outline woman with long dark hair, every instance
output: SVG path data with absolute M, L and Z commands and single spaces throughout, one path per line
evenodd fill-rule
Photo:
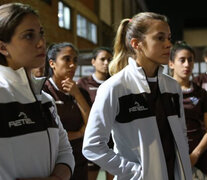
M 179 41 L 174 44 L 171 50 L 169 66 L 173 72 L 173 78 L 180 84 L 183 94 L 183 101 L 185 113 L 186 122 L 187 126 L 187 131 L 189 147 L 189 152 L 191 161 L 191 165 L 196 167 L 202 171 L 203 173 L 207 175 L 207 131 L 206 133 L 207 125 L 207 92 L 203 89 L 190 80 L 190 79 L 194 65 L 195 57 L 195 53 L 192 47 L 183 41 Z
M 0 112 L 1 116 L 0 121 L 0 142 L 1 146 L 0 151 L 0 179 L 5 180 L 55 180 L 67 180 L 70 178 L 74 168 L 74 160 L 71 147 L 66 132 L 63 127 L 56 110 L 56 106 L 51 96 L 42 91 L 42 86 L 45 82 L 45 78 L 35 79 L 31 74 L 32 69 L 42 66 L 45 62 L 46 53 L 44 33 L 44 30 L 39 20 L 38 14 L 28 5 L 17 3 L 11 3 L 0 6 Z
M 88 118 L 90 108 L 87 102 L 86 98 L 90 99 L 88 95 L 84 90 L 79 88 L 76 83 L 73 79 L 77 65 L 78 51 L 73 44 L 66 42 L 51 45 L 48 49 L 47 54 L 46 68 L 46 72 L 49 72 L 49 78 L 46 82 L 44 87 L 44 91 L 50 94 L 55 100 L 57 107 L 58 113 L 62 122 L 64 127 L 68 133 L 68 136 L 73 149 L 73 153 L 75 158 L 75 163 L 76 163 L 73 176 L 70 178 L 73 180 L 87 180 L 87 161 L 81 152 L 84 133 Z

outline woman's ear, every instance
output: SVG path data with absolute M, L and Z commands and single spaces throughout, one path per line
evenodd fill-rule
M 173 61 L 169 60 L 168 67 L 169 65 L 169 68 L 173 70 L 174 69 L 174 65 Z
M 133 48 L 137 50 L 138 50 L 138 49 L 140 45 L 140 42 L 136 39 L 138 38 L 132 38 L 130 42 L 130 43 L 132 47 Z
M 96 58 L 92 58 L 91 63 L 94 67 L 95 59 Z
M 7 50 L 6 45 L 3 41 L 0 41 L 0 53 L 5 56 L 8 56 L 9 54 Z
M 49 61 L 49 65 L 53 70 L 55 67 L 55 63 L 51 58 Z

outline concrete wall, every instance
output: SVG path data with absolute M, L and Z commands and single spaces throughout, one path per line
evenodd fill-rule
M 112 13 L 111 8 L 111 0 L 100 0 L 99 3 L 100 3 L 99 6 L 99 10 L 100 20 L 101 20 L 107 24 L 107 25 L 111 26 L 112 22 L 112 16 L 111 11 Z
M 124 17 L 123 12 L 123 0 L 114 0 L 114 4 L 113 6 L 114 10 L 113 8 L 114 16 L 112 17 L 114 17 L 113 21 L 114 25 L 114 29 L 116 30 L 120 23 L 120 22 L 123 18 Z
M 185 29 L 183 33 L 183 39 L 192 46 L 207 46 L 207 29 L 203 29 L 205 28 L 201 29 Z
M 46 38 L 48 44 L 55 42 L 60 42 L 67 41 L 71 42 L 75 45 L 81 50 L 82 49 L 92 49 L 98 45 L 96 44 L 95 44 L 83 38 L 79 38 L 76 34 L 76 17 L 77 13 L 79 13 L 95 24 L 99 23 L 98 22 L 98 18 L 97 16 L 90 8 L 92 8 L 92 1 L 95 1 L 93 0 L 89 0 L 91 4 L 89 9 L 89 7 L 83 4 L 84 0 L 64 0 L 63 2 L 68 5 L 71 9 L 72 15 L 71 13 L 72 21 L 71 19 L 72 24 L 72 28 L 71 30 L 67 30 L 58 26 L 58 0 L 52 0 L 52 1 L 51 5 L 41 0 L 1 0 L 0 5 L 3 4 L 13 2 L 19 2 L 27 4 L 30 4 L 34 9 L 38 10 L 41 22 L 42 23 L 45 30 L 45 34 Z M 89 3 L 85 3 L 88 4 L 89 6 Z

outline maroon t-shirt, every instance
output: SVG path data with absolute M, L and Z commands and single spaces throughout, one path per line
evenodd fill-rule
M 47 80 L 44 86 L 43 90 L 52 96 L 55 100 L 59 116 L 64 128 L 67 130 L 65 131 L 77 131 L 81 128 L 83 124 L 83 119 L 80 110 L 74 97 L 70 95 L 68 95 L 56 89 L 49 80 Z M 80 89 L 80 90 L 83 95 L 87 100 L 88 101 L 90 101 L 90 99 L 86 91 L 85 93 L 83 89 Z
M 201 74 L 198 76 L 194 78 L 193 77 L 193 82 L 194 82 L 199 86 L 206 90 L 207 92 L 207 74 L 206 73 L 202 73 L 204 74 Z
M 95 100 L 96 94 L 98 88 L 101 84 L 95 81 L 92 76 L 86 76 L 88 77 L 84 77 L 78 80 L 78 86 L 86 90 L 90 96 L 90 97 L 92 104 Z
M 64 128 L 67 131 L 77 131 L 82 127 L 83 123 L 83 119 L 80 111 L 76 101 L 74 97 L 70 95 L 68 95 L 56 89 L 53 85 L 49 80 L 47 80 L 43 88 L 43 90 L 52 96 L 55 100 L 57 108 L 57 110 Z M 87 168 L 87 162 L 86 158 L 82 155 L 82 148 L 83 138 L 77 138 L 79 139 L 70 140 L 71 145 L 73 149 L 73 153 L 75 160 L 75 167 L 74 172 L 71 178 L 72 179 L 78 179 L 87 180 L 88 175 Z M 81 92 L 86 99 L 88 97 L 87 96 L 81 88 L 80 90 Z
M 185 113 L 186 122 L 187 126 L 187 132 L 189 144 L 189 148 L 190 154 L 195 147 L 196 147 L 202 138 L 205 132 L 204 123 L 204 113 L 207 112 L 207 93 L 205 90 L 193 83 L 192 86 L 192 88 L 187 92 L 188 91 L 183 91 L 183 101 Z
M 77 83 L 80 88 L 82 88 L 87 91 L 90 97 L 90 102 L 87 103 L 89 103 L 89 106 L 91 102 L 91 106 L 94 103 L 98 87 L 102 84 L 100 83 L 98 83 L 98 82 L 94 80 L 92 76 L 86 76 L 88 77 L 83 77 L 80 79 L 79 79 Z M 108 143 L 108 146 L 111 148 L 113 148 L 114 144 L 111 136 L 110 134 L 110 139 Z

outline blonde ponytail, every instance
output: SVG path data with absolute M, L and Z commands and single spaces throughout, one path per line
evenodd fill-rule
M 110 75 L 113 75 L 117 73 L 125 67 L 128 63 L 128 57 L 130 56 L 134 58 L 134 59 L 138 58 L 138 53 L 136 53 L 134 49 L 131 45 L 131 40 L 132 38 L 136 38 L 140 41 L 142 41 L 145 34 L 151 25 L 148 20 L 157 19 L 155 20 L 160 20 L 164 22 L 168 21 L 166 16 L 151 12 L 141 12 L 136 15 L 131 19 L 126 19 L 122 20 L 117 31 L 116 37 L 115 38 L 114 51 L 114 55 L 113 59 L 109 65 L 109 71 Z
M 114 75 L 115 74 L 121 70 L 128 64 L 127 59 L 128 59 L 127 52 L 127 48 L 125 44 L 126 30 L 127 24 L 129 23 L 129 19 L 125 19 L 123 20 L 122 20 L 117 31 L 116 37 L 115 38 L 114 49 L 114 53 L 113 60 L 110 62 L 109 67 L 109 71 L 110 75 Z

